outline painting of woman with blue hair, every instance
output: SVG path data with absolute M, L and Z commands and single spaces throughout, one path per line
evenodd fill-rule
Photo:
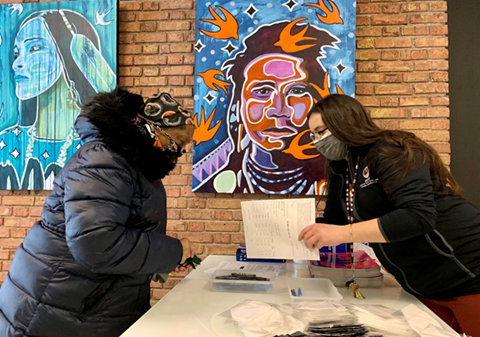
M 88 97 L 98 92 L 112 91 L 116 85 L 115 64 L 111 66 L 102 54 L 102 44 L 98 32 L 85 16 L 76 11 L 68 9 L 47 9 L 33 12 L 23 20 L 12 40 L 10 83 L 14 86 L 14 93 L 18 101 L 18 117 L 15 125 L 0 130 L 0 189 L 51 189 L 54 177 L 64 165 L 66 161 L 80 145 L 80 140 L 73 126 L 81 106 Z M 116 25 L 102 20 L 96 24 L 105 29 L 108 24 L 113 30 L 111 36 L 116 36 Z

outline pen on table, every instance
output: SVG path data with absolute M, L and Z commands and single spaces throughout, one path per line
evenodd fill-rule
M 302 292 L 300 287 L 299 286 L 297 293 L 298 291 L 298 295 L 299 297 L 302 296 Z
M 291 289 L 291 293 L 293 296 L 297 296 L 296 291 L 295 293 L 295 289 Z

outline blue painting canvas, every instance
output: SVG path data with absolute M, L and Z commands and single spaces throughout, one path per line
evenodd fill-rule
M 0 99 L 0 189 L 52 189 L 54 176 L 61 170 L 67 159 L 80 147 L 81 142 L 73 126 L 81 106 L 88 97 L 98 92 L 111 91 L 117 84 L 117 0 L 87 0 L 79 1 L 50 2 L 0 5 Z
M 354 95 L 355 81 L 355 22 L 356 0 L 257 0 L 242 1 L 223 0 L 215 1 L 197 2 L 196 17 L 195 66 L 195 90 L 194 103 L 197 129 L 194 136 L 193 173 L 193 192 L 282 194 L 309 195 L 321 194 L 325 186 L 325 160 L 312 145 L 306 118 L 309 109 L 318 101 L 330 93 Z

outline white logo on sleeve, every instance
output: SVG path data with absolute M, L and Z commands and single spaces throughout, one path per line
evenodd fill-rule
M 365 182 L 360 185 L 361 188 L 365 188 L 369 186 L 378 182 L 378 178 L 372 179 L 370 179 L 369 174 L 369 169 L 367 165 L 363 170 L 362 174 L 365 179 Z

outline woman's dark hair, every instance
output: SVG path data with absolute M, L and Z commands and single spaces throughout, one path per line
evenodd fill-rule
M 382 129 L 376 125 L 360 103 L 350 96 L 338 94 L 332 94 L 315 104 L 309 112 L 307 118 L 316 113 L 320 114 L 325 125 L 337 139 L 350 146 L 361 146 L 373 143 L 380 140 L 386 141 L 391 147 L 376 147 L 373 154 L 392 159 L 396 168 L 392 174 L 399 179 L 406 176 L 415 163 L 415 153 L 419 153 L 430 165 L 430 171 L 434 190 L 447 194 L 457 194 L 462 190 L 439 156 L 435 149 L 412 133 L 398 130 L 388 130 Z M 369 161 L 374 160 L 369 156 Z

